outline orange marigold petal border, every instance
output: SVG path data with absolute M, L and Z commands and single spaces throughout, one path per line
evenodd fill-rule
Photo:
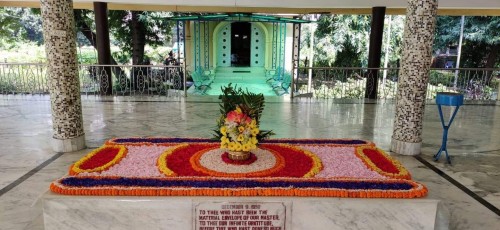
M 105 196 L 114 195 L 155 196 L 292 196 L 315 197 L 339 197 L 362 198 L 417 198 L 425 196 L 428 191 L 425 185 L 410 180 L 400 179 L 387 179 L 381 180 L 373 179 L 367 180 L 345 179 L 337 179 L 285 178 L 220 178 L 216 179 L 203 177 L 141 178 L 85 177 L 74 177 L 68 176 L 53 182 L 50 187 L 51 191 L 62 194 L 71 195 L 99 195 Z M 92 184 L 92 186 L 81 187 L 82 182 Z

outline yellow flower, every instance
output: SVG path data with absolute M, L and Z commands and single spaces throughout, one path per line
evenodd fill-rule
M 257 128 L 253 128 L 251 131 L 252 135 L 255 136 L 258 134 L 259 134 L 260 130 Z
M 242 113 L 242 111 L 240 107 L 238 105 L 235 110 L 237 113 Z
M 256 124 L 256 120 L 254 119 L 253 118 L 250 124 L 250 125 L 254 127 L 258 124 Z
M 240 142 L 244 140 L 244 136 L 241 134 L 239 134 L 237 138 L 237 142 L 238 141 Z
M 230 142 L 228 138 L 225 136 L 224 135 L 221 139 L 221 143 L 223 144 L 226 143 L 226 144 Z
M 236 147 L 235 147 L 234 151 L 242 151 L 242 145 L 240 143 L 236 143 Z
M 231 151 L 235 151 L 236 145 L 236 143 L 232 142 L 231 141 L 228 145 L 228 149 Z
M 258 141 L 256 137 L 252 137 L 250 141 L 251 143 L 251 144 L 255 145 L 259 142 Z
M 242 146 L 243 151 L 250 151 L 251 149 L 251 144 L 247 143 Z
M 221 149 L 227 149 L 228 148 L 228 144 L 223 142 L 222 142 L 220 146 Z
M 221 134 L 223 134 L 225 136 L 227 133 L 227 128 L 224 126 L 223 125 L 220 129 Z
M 243 126 L 239 126 L 238 129 L 238 130 L 241 134 L 245 129 L 245 127 Z

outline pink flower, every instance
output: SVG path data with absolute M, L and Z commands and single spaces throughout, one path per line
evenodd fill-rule
M 158 170 L 157 164 L 157 160 L 162 153 L 168 149 L 173 147 L 169 146 L 159 146 L 153 145 L 151 146 L 126 146 L 128 150 L 127 154 L 118 164 L 114 165 L 107 170 L 100 172 L 86 173 L 80 174 L 86 176 L 108 176 L 131 177 L 165 177 L 165 175 Z
M 303 149 L 309 150 L 315 154 L 320 158 L 322 162 L 324 167 L 322 171 L 315 176 L 317 178 L 329 178 L 333 177 L 340 178 L 362 178 L 377 179 L 386 178 L 386 177 L 366 167 L 366 165 L 356 156 L 354 147 L 339 147 L 319 146 L 315 146 L 311 145 L 309 146 L 299 146 Z
M 244 123 L 249 123 L 251 122 L 251 118 L 247 115 L 243 113 L 236 111 L 238 110 L 233 110 L 227 114 L 227 118 L 229 122 L 230 121 L 235 122 L 239 124 Z

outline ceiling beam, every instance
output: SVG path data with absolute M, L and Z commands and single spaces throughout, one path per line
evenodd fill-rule
M 169 5 L 126 4 L 115 3 L 108 3 L 108 10 L 126 10 L 149 11 L 191 12 L 218 13 L 233 13 L 237 12 L 248 13 L 266 13 L 270 14 L 283 13 L 305 14 L 316 13 L 347 14 L 371 14 L 371 8 L 294 8 L 254 7 L 236 7 L 214 6 L 191 6 Z M 458 16 L 462 15 L 469 16 L 500 16 L 500 9 L 462 9 L 440 8 L 438 11 L 438 15 L 443 15 Z M 0 1 L 0 7 L 17 7 L 40 8 L 40 1 Z M 386 13 L 388 15 L 406 15 L 406 8 L 387 8 Z M 74 9 L 86 9 L 93 10 L 93 4 L 90 2 L 74 2 Z

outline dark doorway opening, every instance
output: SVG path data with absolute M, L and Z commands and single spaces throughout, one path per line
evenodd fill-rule
M 239 67 L 250 67 L 250 61 L 251 31 L 251 24 L 248 22 L 235 22 L 231 24 L 231 62 L 232 66 Z

